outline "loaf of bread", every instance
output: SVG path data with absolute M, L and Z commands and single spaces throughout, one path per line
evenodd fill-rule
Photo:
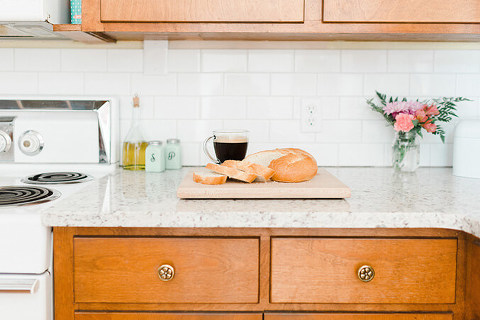
M 315 158 L 307 152 L 300 149 L 290 148 L 283 149 L 279 149 L 263 151 L 247 156 L 244 161 L 246 161 L 271 168 L 276 173 L 270 178 L 274 181 L 283 182 L 298 182 L 307 181 L 313 178 L 317 173 L 318 168 Z
M 205 169 L 200 169 L 200 170 L 193 173 L 193 180 L 197 183 L 205 184 L 210 185 L 216 185 L 223 184 L 227 181 L 227 176 Z
M 237 169 L 249 173 L 257 175 L 257 181 L 266 181 L 270 179 L 275 173 L 273 169 L 254 163 L 249 162 L 244 160 L 243 161 L 231 160 L 227 160 L 222 163 L 222 166 L 225 166 Z

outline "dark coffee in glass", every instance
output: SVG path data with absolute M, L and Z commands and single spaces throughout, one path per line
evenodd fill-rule
M 221 163 L 227 160 L 243 160 L 247 154 L 248 144 L 248 131 L 244 130 L 224 130 L 220 131 L 214 131 L 212 136 L 206 139 L 204 143 L 204 151 L 207 156 L 213 161 L 217 163 Z M 216 157 L 213 157 L 208 150 L 207 144 L 210 139 L 213 139 L 213 144 L 215 152 Z

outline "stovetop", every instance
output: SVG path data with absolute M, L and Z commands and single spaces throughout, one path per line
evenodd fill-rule
M 0 186 L 0 207 L 6 206 L 29 205 L 40 204 L 57 199 L 61 196 L 60 192 L 56 190 L 47 188 L 34 186 Z

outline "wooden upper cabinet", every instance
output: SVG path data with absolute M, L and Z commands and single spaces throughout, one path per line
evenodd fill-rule
M 100 8 L 101 10 L 101 21 L 106 22 L 304 22 L 304 12 L 305 0 L 101 0 Z
M 453 318 L 452 314 L 418 314 L 412 313 L 396 314 L 392 313 L 378 314 L 345 313 L 315 314 L 301 314 L 290 313 L 286 314 L 265 314 L 264 320 L 452 320 Z
M 119 313 L 97 312 L 93 313 L 87 312 L 80 312 L 75 314 L 75 320 L 262 320 L 262 314 L 256 313 L 236 313 L 238 314 L 230 313 L 218 313 L 214 314 L 202 313 L 195 314 L 181 313 Z M 430 319 L 423 318 L 417 320 L 430 320 Z M 436 320 L 432 318 L 431 320 Z M 397 319 L 401 320 L 405 319 Z
M 409 23 L 480 23 L 480 1 L 476 0 L 400 0 L 324 0 L 324 13 L 323 18 L 324 22 L 376 22 Z

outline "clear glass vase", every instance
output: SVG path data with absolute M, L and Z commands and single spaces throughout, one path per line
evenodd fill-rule
M 415 172 L 419 166 L 420 162 L 420 146 L 418 142 L 417 135 L 415 132 L 397 132 L 395 138 L 393 145 L 393 158 L 392 156 L 393 166 L 394 170 L 398 172 Z

